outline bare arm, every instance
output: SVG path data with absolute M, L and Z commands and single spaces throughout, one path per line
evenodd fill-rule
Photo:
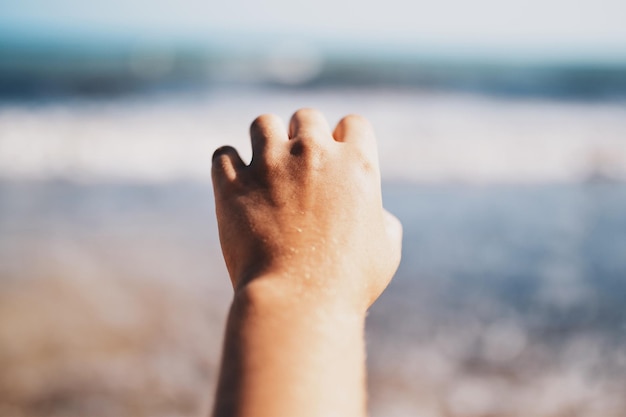
M 295 113 L 287 129 L 276 116 L 266 115 L 257 118 L 251 127 L 253 158 L 246 166 L 232 147 L 217 149 L 213 161 L 213 177 L 217 216 L 223 253 L 235 292 L 227 326 L 221 372 L 214 413 L 215 417 L 362 416 L 366 414 L 365 387 L 365 357 L 363 331 L 366 311 L 388 284 L 398 265 L 400 257 L 401 226 L 397 220 L 383 209 L 380 188 L 380 177 L 374 133 L 366 120 L 358 116 L 349 116 L 340 121 L 333 133 L 321 113 L 306 108 Z

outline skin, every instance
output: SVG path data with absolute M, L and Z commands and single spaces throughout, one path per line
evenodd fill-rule
M 225 262 L 235 291 L 227 325 L 220 376 L 214 411 L 214 417 L 365 416 L 366 410 L 364 327 L 366 311 L 388 285 L 399 264 L 401 248 L 401 224 L 382 207 L 380 176 L 375 136 L 369 121 L 355 114 L 343 118 L 333 131 L 321 113 L 312 109 L 302 109 L 293 114 L 288 127 L 275 115 L 262 115 L 251 124 L 250 132 L 253 156 L 247 166 L 232 147 L 221 147 L 214 153 L 212 174 L 220 239 Z

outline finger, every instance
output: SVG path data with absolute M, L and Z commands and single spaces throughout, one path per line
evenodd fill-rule
M 223 184 L 235 181 L 239 175 L 246 166 L 240 157 L 236 149 L 230 146 L 224 146 L 217 149 L 214 153 L 212 159 L 212 177 L 214 186 L 222 186 Z
M 375 142 L 375 137 L 372 125 L 370 123 L 367 119 L 359 115 L 353 114 L 346 116 L 339 121 L 333 133 L 333 136 L 336 141 L 343 142 L 353 142 L 357 143 L 370 142 Z
M 372 125 L 365 117 L 355 114 L 351 114 L 341 119 L 337 124 L 333 133 L 333 136 L 336 141 L 350 143 L 360 146 L 373 157 L 377 157 L 377 147 L 375 133 Z
M 253 153 L 252 160 L 263 158 L 267 154 L 267 150 L 275 146 L 279 143 L 288 141 L 288 137 L 287 130 L 283 122 L 278 116 L 271 114 L 265 114 L 256 118 L 250 126 L 250 133 L 252 149 Z
M 304 108 L 295 112 L 290 121 L 289 130 L 289 138 L 293 139 L 297 138 L 302 139 L 328 140 L 332 138 L 330 127 L 326 119 L 321 112 L 314 109 Z

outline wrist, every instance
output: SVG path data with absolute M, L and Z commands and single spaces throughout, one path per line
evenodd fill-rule
M 355 323 L 361 325 L 365 322 L 366 308 L 340 292 L 320 284 L 305 285 L 290 277 L 279 274 L 265 274 L 248 281 L 245 285 L 236 287 L 233 302 L 233 307 L 263 315 L 278 311 L 288 315 L 306 315 L 310 318 L 315 317 L 321 320 L 341 320 L 347 323 Z

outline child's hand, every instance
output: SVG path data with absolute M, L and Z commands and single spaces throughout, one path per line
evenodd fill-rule
M 213 160 L 213 179 L 218 223 L 223 253 L 235 291 L 239 291 L 253 284 L 276 286 L 296 296 L 316 297 L 315 301 L 352 306 L 364 312 L 386 287 L 398 266 L 401 249 L 401 226 L 398 220 L 382 208 L 380 177 L 375 137 L 371 126 L 364 118 L 352 115 L 341 119 L 333 133 L 321 112 L 303 108 L 293 115 L 288 130 L 277 116 L 263 115 L 254 121 L 250 130 L 253 153 L 251 164 L 245 166 L 234 147 L 222 147 L 215 152 Z

